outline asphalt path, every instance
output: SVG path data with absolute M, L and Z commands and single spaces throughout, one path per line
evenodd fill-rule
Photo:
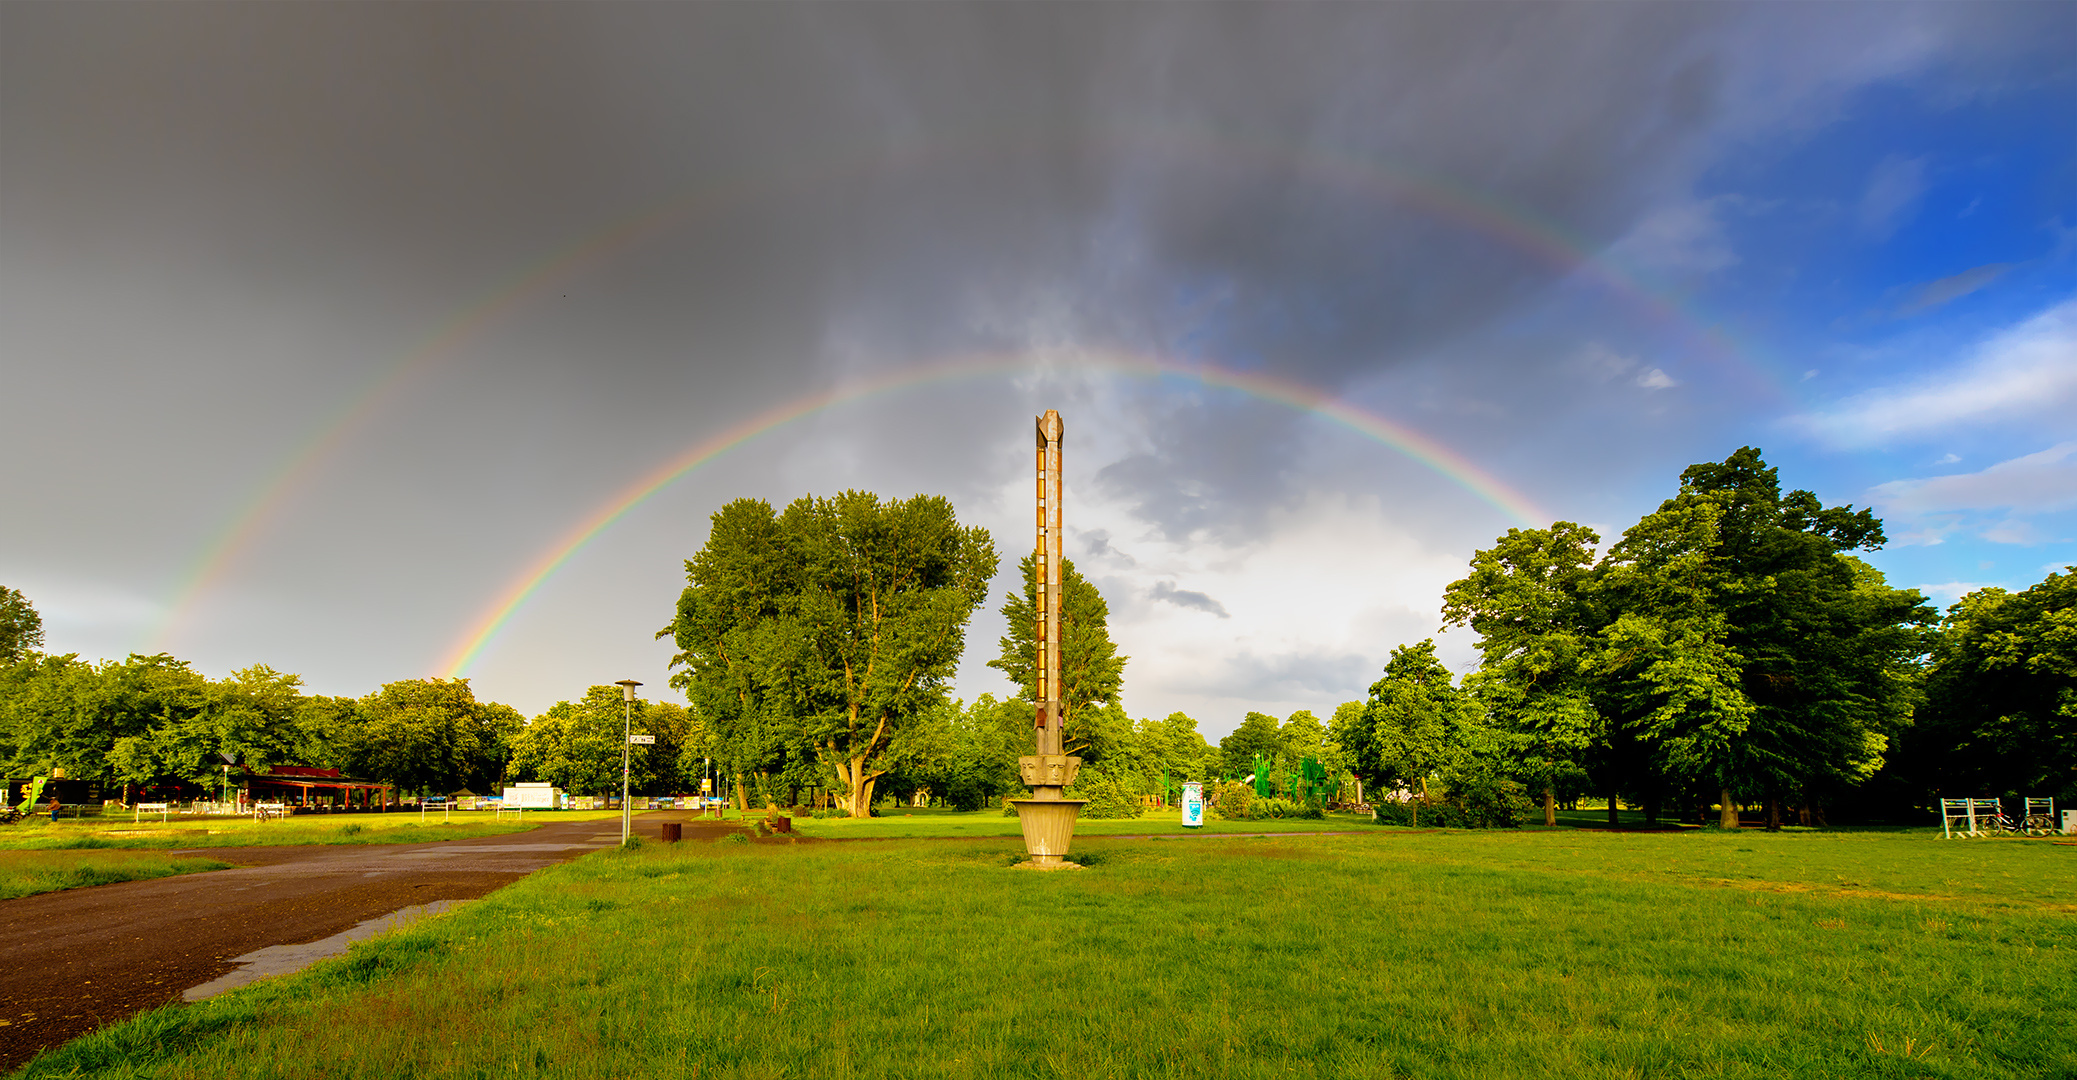
M 194 853 L 234 864 L 234 869 L 54 892 L 0 902 L 0 1070 L 13 1070 L 35 1054 L 137 1012 L 181 999 L 183 992 L 239 970 L 238 958 L 269 947 L 320 941 L 403 909 L 478 898 L 547 866 L 620 842 L 617 819 L 553 823 L 522 833 L 425 844 L 207 848 Z M 680 821 L 687 841 L 715 838 L 736 826 L 662 811 L 636 817 L 636 834 L 654 842 L 664 821 Z

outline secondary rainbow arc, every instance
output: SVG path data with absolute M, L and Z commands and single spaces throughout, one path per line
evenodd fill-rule
M 848 168 L 826 164 L 798 177 L 739 177 L 672 196 L 578 236 L 500 280 L 390 364 L 360 392 L 326 416 L 313 433 L 297 442 L 205 545 L 177 585 L 166 615 L 148 636 L 158 644 L 211 588 L 225 579 L 285 504 L 314 481 L 321 467 L 407 387 L 499 321 L 573 277 L 740 202 L 855 181 L 863 173 L 899 174 L 956 156 L 957 147 L 925 145 L 899 158 L 863 153 Z M 1507 204 L 1471 186 L 1380 160 L 1311 148 L 1303 154 L 1286 154 L 1273 146 L 1224 133 L 1195 131 L 1127 130 L 1104 137 L 1126 148 L 1197 157 L 1215 165 L 1287 168 L 1318 181 L 1410 208 L 1521 252 L 1540 262 L 1581 273 L 1639 304 L 1658 319 L 1682 326 L 1697 340 L 1772 387 L 1766 373 L 1732 347 L 1723 331 L 1688 312 L 1677 299 L 1648 285 L 1620 265 L 1522 207 Z

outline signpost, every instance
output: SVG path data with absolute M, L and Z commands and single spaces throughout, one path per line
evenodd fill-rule
M 1074 782 L 1082 759 L 1064 754 L 1060 689 L 1061 658 L 1062 504 L 1061 451 L 1064 427 L 1057 411 L 1050 410 L 1036 419 L 1037 475 L 1037 544 L 1035 554 L 1035 702 L 1036 754 L 1020 758 L 1021 779 L 1033 791 L 1031 800 L 1014 800 L 1032 869 L 1049 870 L 1074 867 L 1067 859 L 1076 817 L 1086 800 L 1063 800 L 1061 790 Z

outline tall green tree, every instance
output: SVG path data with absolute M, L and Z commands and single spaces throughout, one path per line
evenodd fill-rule
M 1930 794 L 1967 795 L 2054 796 L 2059 804 L 2077 804 L 2077 568 L 2068 568 L 2019 593 L 1991 587 L 1964 595 L 1946 614 L 1933 654 L 1926 689 L 1926 705 L 1915 727 L 1904 734 L 1907 772 Z
M 998 565 L 986 530 L 959 526 L 949 501 L 931 495 L 884 502 L 868 492 L 847 491 L 830 498 L 802 497 L 777 516 L 759 500 L 737 500 L 716 513 L 708 542 L 687 565 L 688 583 L 668 632 L 679 646 L 672 684 L 686 689 L 696 711 L 712 725 L 715 741 L 740 762 L 806 752 L 834 775 L 852 814 L 869 813 L 875 781 L 888 772 L 889 756 L 916 718 L 941 701 L 964 645 L 964 631 Z
M 1274 758 L 1282 749 L 1281 725 L 1275 716 L 1252 711 L 1245 714 L 1240 724 L 1220 741 L 1222 776 L 1234 777 L 1250 775 L 1254 772 L 1256 758 Z
M 1077 721 L 1086 707 L 1117 704 L 1122 687 L 1122 675 L 1128 657 L 1120 656 L 1108 632 L 1108 606 L 1097 587 L 1076 570 L 1071 560 L 1061 559 L 1061 700 L 1063 743 L 1067 753 L 1087 755 L 1098 735 Z M 1000 639 L 1000 656 L 988 662 L 1020 687 L 1020 699 L 1036 704 L 1036 556 L 1027 554 L 1019 563 L 1023 591 L 1005 595 L 1003 611 L 1009 633 Z
M 684 749 L 692 734 L 689 714 L 680 706 L 640 699 L 628 704 L 619 685 L 591 686 L 578 702 L 559 701 L 512 736 L 510 769 L 516 779 L 550 783 L 568 792 L 602 796 L 621 794 L 624 763 L 632 793 L 658 794 L 684 786 Z M 655 737 L 654 744 L 626 747 L 625 736 L 630 733 Z
M 1680 492 L 1628 532 L 1614 550 L 1604 583 L 1620 612 L 1608 633 L 1611 651 L 1634 645 L 1642 661 L 1625 669 L 1659 689 L 1657 718 L 1674 708 L 1683 718 L 1647 727 L 1671 769 L 1717 780 L 1726 825 L 1736 825 L 1729 805 L 1736 796 L 1765 803 L 1769 828 L 1779 828 L 1786 798 L 1810 806 L 1879 768 L 1889 735 L 1909 722 L 1915 691 L 1911 672 L 1925 644 L 1922 628 L 1935 614 L 1914 591 L 1891 589 L 1850 551 L 1877 549 L 1885 542 L 1881 523 L 1869 510 L 1824 506 L 1811 491 L 1781 492 L 1778 473 L 1754 447 L 1743 447 L 1722 462 L 1693 465 L 1681 475 Z
M 1472 757 L 1489 751 L 1476 701 L 1456 685 L 1448 669 L 1437 658 L 1432 638 L 1415 644 L 1396 647 L 1388 659 L 1382 676 L 1370 689 L 1360 732 L 1350 731 L 1368 743 L 1358 759 L 1372 785 L 1380 792 L 1396 784 L 1423 798 L 1430 794 L 1429 779 L 1454 767 L 1462 770 Z
M 25 595 L 19 590 L 0 585 L 0 663 L 12 663 L 41 648 L 45 639 L 41 617 Z
M 406 791 L 486 790 L 505 769 L 499 753 L 509 742 L 510 709 L 478 703 L 466 679 L 427 678 L 394 681 L 359 700 L 356 711 L 355 749 L 348 762 L 348 770 L 371 779 L 389 782 Z
M 1479 635 L 1480 668 L 1467 682 L 1494 722 L 1522 736 L 1519 772 L 1541 790 L 1546 824 L 1555 824 L 1557 778 L 1577 769 L 1602 727 L 1589 666 L 1601 627 L 1591 596 L 1599 537 L 1590 529 L 1562 520 L 1546 530 L 1509 529 L 1492 548 L 1474 553 L 1470 574 L 1446 588 L 1442 611 L 1445 627 L 1468 625 Z

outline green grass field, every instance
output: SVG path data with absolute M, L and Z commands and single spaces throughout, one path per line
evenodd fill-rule
M 313 816 L 257 821 L 247 817 L 148 819 L 138 822 L 118 817 L 51 820 L 34 816 L 11 826 L 0 826 L 0 850 L 107 849 L 178 849 L 283 845 L 420 843 L 523 832 L 553 822 L 620 818 L 619 810 L 605 811 L 554 811 L 497 821 L 491 812 L 456 812 L 448 823 L 436 812 L 422 817 L 414 813 Z
M 25 1076 L 258 1077 L 321 1071 L 328 1077 L 1382 1077 L 2043 1078 L 2077 1074 L 2077 847 L 2022 840 L 1947 842 L 1907 833 L 1753 833 L 1433 832 L 1372 828 L 1359 835 L 1198 841 L 1078 840 L 1089 868 L 1046 875 L 1008 866 L 1021 847 L 1010 840 L 657 844 L 589 855 L 302 974 L 121 1023 L 30 1064 Z
M 0 851 L 0 900 L 69 889 L 228 868 L 231 864 L 212 859 L 172 857 L 153 852 L 16 851 Z

